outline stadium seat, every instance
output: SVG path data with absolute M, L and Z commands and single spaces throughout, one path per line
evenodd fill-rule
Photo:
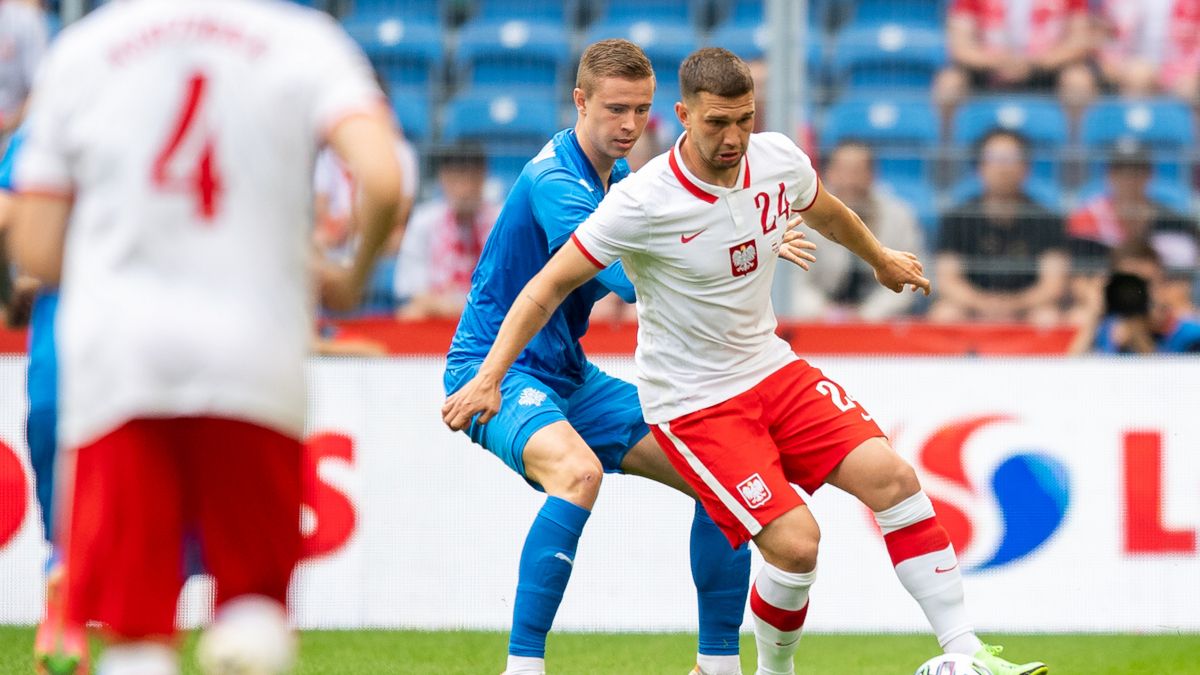
M 857 0 L 857 2 L 845 3 L 853 7 L 853 16 L 852 23 L 859 26 L 867 26 L 891 23 L 902 23 L 909 26 L 940 29 L 943 25 L 945 13 L 945 2 L 941 0 Z
M 726 11 L 722 13 L 721 28 L 727 28 L 733 26 L 756 26 L 766 22 L 766 4 L 764 0 L 728 0 Z M 811 33 L 824 33 L 829 5 L 828 0 L 808 0 L 808 26 Z
M 411 141 L 419 143 L 429 140 L 430 134 L 432 106 L 429 95 L 425 88 L 397 87 L 391 90 L 392 108 L 403 129 L 405 136 Z
M 1063 214 L 1063 195 L 1056 183 L 1040 180 L 1030 175 L 1023 185 L 1024 190 L 1033 202 L 1057 214 Z M 971 199 L 977 198 L 982 194 L 983 188 L 980 178 L 974 174 L 962 179 L 950 189 L 949 200 L 950 207 L 954 208 Z
M 735 53 L 743 59 L 748 61 L 764 58 L 770 37 L 768 27 L 762 24 L 751 24 L 729 23 L 715 30 L 708 42 L 712 46 L 723 47 Z M 809 32 L 805 47 L 805 55 L 809 79 L 814 81 L 823 74 L 822 65 L 824 41 L 820 32 Z
M 405 20 L 410 22 L 440 24 L 442 16 L 441 3 L 437 0 L 354 0 L 353 5 L 348 17 L 352 19 L 359 17 L 368 18 L 391 17 Z
M 679 65 L 698 45 L 695 31 L 688 25 L 666 22 L 657 23 L 646 20 L 631 22 L 605 22 L 596 26 L 588 33 L 587 42 L 591 43 L 605 38 L 626 38 L 642 47 L 654 67 L 659 89 L 670 90 L 677 90 Z
M 463 139 L 476 139 L 488 143 L 529 144 L 536 145 L 534 152 L 559 128 L 559 114 L 557 98 L 550 93 L 542 94 L 525 91 L 514 92 L 478 91 L 467 91 L 453 98 L 447 106 L 443 136 L 443 141 L 452 142 Z
M 1192 111 L 1186 103 L 1175 99 L 1162 98 L 1146 100 L 1128 100 L 1108 99 L 1097 103 L 1086 111 L 1083 118 L 1081 136 L 1089 156 L 1090 174 L 1094 179 L 1103 174 L 1105 154 L 1113 144 L 1126 139 L 1134 139 L 1146 146 L 1152 154 L 1156 178 L 1185 182 L 1190 179 L 1188 156 L 1196 137 Z
M 953 139 L 965 156 L 969 156 L 974 145 L 991 130 L 1001 128 L 1019 133 L 1030 141 L 1032 146 L 1031 171 L 1037 179 L 1055 182 L 1059 181 L 1060 153 L 1069 140 L 1068 119 L 1056 99 L 1012 96 L 979 98 L 968 101 L 957 110 L 953 124 Z
M 899 96 L 861 95 L 847 97 L 831 106 L 826 112 L 824 126 L 820 136 L 822 153 L 826 154 L 841 140 L 859 140 L 871 145 L 877 157 L 877 170 L 881 177 L 895 178 L 922 179 L 926 176 L 927 155 L 937 144 L 939 137 L 938 117 L 931 103 L 925 98 Z
M 909 26 L 897 23 L 850 27 L 839 33 L 832 59 L 832 68 L 835 79 L 843 86 L 851 89 L 880 88 L 927 90 L 938 70 L 944 65 L 946 58 L 943 32 L 937 29 Z
M 561 26 L 567 25 L 568 17 L 574 17 L 576 3 L 571 0 L 478 0 L 478 8 L 473 20 L 479 20 L 491 22 L 502 22 L 514 19 L 551 23 Z
M 937 194 L 929 182 L 924 180 L 898 177 L 891 179 L 879 179 L 878 185 L 912 206 L 924 233 L 927 247 L 931 249 L 936 240 L 938 217 Z
M 386 81 L 402 86 L 426 86 L 436 78 L 436 71 L 442 63 L 443 50 L 441 29 L 436 23 L 406 19 L 393 15 L 356 15 L 346 20 L 345 29 L 361 46 Z
M 698 0 L 607 0 L 602 16 L 605 23 L 626 24 L 638 21 L 650 21 L 681 26 L 692 26 L 697 13 Z
M 461 79 L 474 87 L 523 85 L 558 86 L 570 57 L 570 49 L 566 29 L 562 23 L 510 19 L 501 21 L 477 20 L 465 25 L 460 34 L 457 61 Z

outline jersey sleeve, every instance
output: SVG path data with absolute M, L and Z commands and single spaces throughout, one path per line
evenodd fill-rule
M 16 157 L 23 142 L 23 130 L 19 129 L 11 136 L 2 156 L 0 156 L 0 192 L 13 192 L 13 171 Z
M 576 230 L 572 237 L 576 244 L 588 259 L 599 268 L 606 268 L 624 255 L 645 251 L 649 223 L 638 199 L 628 188 L 630 181 L 623 181 L 615 186 L 595 210 Z
M 553 253 L 563 245 L 580 224 L 586 220 L 595 209 L 595 200 L 589 189 L 581 183 L 578 177 L 574 176 L 564 169 L 555 169 L 539 176 L 533 186 L 530 199 L 535 220 L 545 231 L 549 253 Z
M 306 44 L 308 75 L 314 88 L 312 102 L 312 126 L 323 141 L 339 122 L 358 113 L 376 110 L 386 104 L 383 95 L 375 81 L 370 64 L 361 50 L 345 32 L 330 18 L 321 22 L 314 38 Z
M 796 196 L 792 202 L 792 210 L 801 212 L 806 211 L 813 206 L 820 190 L 820 182 L 811 160 L 806 153 L 802 150 L 789 138 L 781 134 L 779 136 L 786 145 L 787 161 L 792 163 L 793 178 L 797 191 Z
M 67 196 L 74 192 L 74 183 L 66 130 L 70 114 L 72 82 L 64 48 L 68 43 L 65 38 L 49 54 L 39 70 L 34 91 L 30 98 L 24 123 L 25 139 L 13 170 L 12 184 L 16 192 L 53 194 Z

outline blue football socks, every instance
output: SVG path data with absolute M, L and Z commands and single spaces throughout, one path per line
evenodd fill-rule
M 751 556 L 747 543 L 733 550 L 728 540 L 697 500 L 691 533 L 690 550 L 692 576 L 697 590 L 699 614 L 699 655 L 735 655 L 739 653 L 739 635 L 744 616 L 749 587 Z
M 520 560 L 518 582 L 509 647 L 509 655 L 544 658 L 547 637 L 571 574 L 579 538 L 590 514 L 588 510 L 557 497 L 549 496 L 537 516 L 527 536 Z M 738 625 L 742 616 L 739 609 Z

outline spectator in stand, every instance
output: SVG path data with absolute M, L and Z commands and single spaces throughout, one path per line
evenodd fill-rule
M 485 198 L 484 188 L 487 177 L 487 159 L 481 147 L 474 144 L 463 144 L 445 152 L 437 160 L 437 177 L 442 196 L 416 208 L 401 246 L 394 282 L 395 296 L 405 302 L 396 315 L 402 320 L 417 320 L 431 318 L 457 318 L 463 309 L 474 269 L 499 211 L 499 205 Z
M 872 269 L 841 246 L 821 247 L 819 260 L 807 273 L 791 275 L 797 281 L 792 297 L 792 316 L 805 319 L 818 318 L 829 320 L 859 319 L 877 321 L 902 315 L 909 311 L 916 297 L 913 293 L 895 293 L 877 284 Z M 858 214 L 878 239 L 889 248 L 914 252 L 920 259 L 925 257 L 922 232 L 911 206 L 875 182 L 873 152 L 866 144 L 856 141 L 843 141 L 831 151 L 822 177 L 828 188 Z
M 1152 172 L 1150 154 L 1133 140 L 1115 145 L 1108 161 L 1105 191 L 1088 200 L 1069 217 L 1067 231 L 1075 272 L 1071 281 L 1072 321 L 1086 320 L 1102 296 L 1111 253 L 1115 248 L 1129 244 L 1146 244 L 1154 248 L 1170 273 L 1163 283 L 1161 294 L 1177 311 L 1186 312 L 1191 308 L 1192 274 L 1200 260 L 1200 234 L 1195 223 L 1186 216 L 1173 212 L 1152 200 L 1147 191 Z
M 0 145 L 16 128 L 23 117 L 26 100 L 30 92 L 34 75 L 47 48 L 49 31 L 47 21 L 39 3 L 33 0 L 0 0 Z
M 1093 31 L 1087 0 L 952 0 L 947 18 L 947 47 L 951 64 L 938 75 L 934 84 L 934 96 L 948 115 L 974 89 L 1009 89 L 1043 91 L 1057 91 L 1060 99 L 1076 114 L 1097 94 L 1097 80 L 1089 60 L 1093 52 Z
M 929 312 L 932 320 L 946 322 L 972 320 L 999 321 L 1027 321 L 1046 326 L 1060 320 L 1059 304 L 1066 288 L 1069 261 L 1065 248 L 1064 226 L 1060 217 L 1034 203 L 1022 188 L 1028 173 L 1028 145 L 1023 136 L 999 128 L 986 134 L 979 144 L 978 171 L 983 187 L 982 194 L 943 216 L 936 263 L 939 296 Z
M 1101 13 L 1103 35 L 1100 52 L 1100 66 L 1105 80 L 1121 94 L 1127 96 L 1145 96 L 1168 93 L 1195 103 L 1200 92 L 1200 0 L 1102 0 Z
M 1099 302 L 1095 306 L 1089 320 L 1081 327 L 1071 348 L 1072 353 L 1092 352 L 1109 354 L 1126 353 L 1200 353 L 1200 321 L 1180 314 L 1166 301 L 1162 259 L 1155 250 L 1144 242 L 1134 242 L 1114 250 L 1112 258 L 1112 274 L 1108 279 Z

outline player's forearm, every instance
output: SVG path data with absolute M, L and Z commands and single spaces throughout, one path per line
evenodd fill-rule
M 544 271 L 534 277 L 517 296 L 502 323 L 495 340 L 476 377 L 495 384 L 499 383 L 520 354 L 534 337 L 540 331 L 573 288 L 553 280 Z
M 26 194 L 18 197 L 15 210 L 16 214 L 9 237 L 13 260 L 24 273 L 50 285 L 58 285 L 61 275 L 66 226 L 72 202 L 58 197 Z
M 823 236 L 849 250 L 874 268 L 878 266 L 883 260 L 883 246 L 856 213 L 848 208 L 843 207 L 843 213 L 827 221 L 824 229 L 818 229 Z

